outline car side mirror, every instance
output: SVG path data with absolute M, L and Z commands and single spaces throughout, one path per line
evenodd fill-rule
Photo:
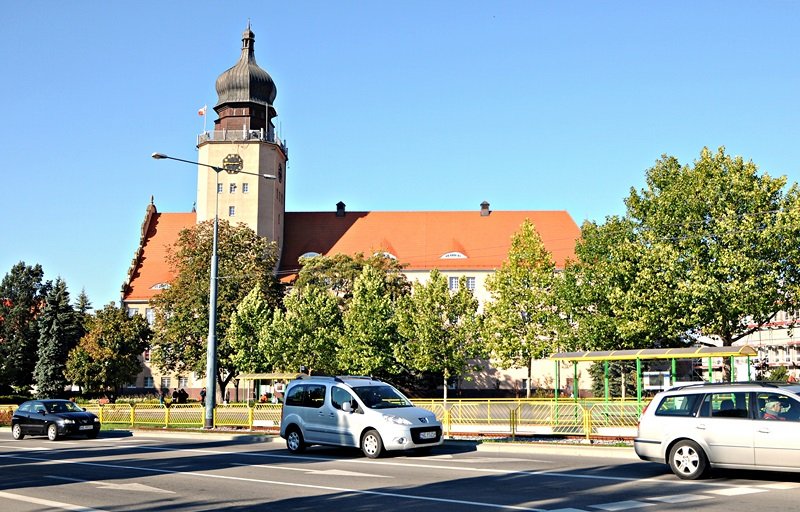
M 86 411 L 86 408 L 80 408 L 84 411 Z
M 44 415 L 48 414 L 47 413 L 47 411 L 45 410 L 41 410 L 40 409 L 39 414 Z
M 343 403 L 341 408 L 343 412 L 349 413 L 353 411 L 351 403 L 348 401 Z

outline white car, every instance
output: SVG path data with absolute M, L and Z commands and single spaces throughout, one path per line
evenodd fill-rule
M 295 380 L 289 383 L 285 392 L 282 410 L 280 434 L 286 440 L 288 449 L 294 453 L 301 452 L 306 446 L 317 444 L 360 448 L 367 457 L 377 458 L 386 450 L 427 450 L 443 443 L 441 424 L 432 412 L 415 406 L 399 391 L 387 383 L 367 377 L 319 377 L 314 376 Z
M 640 459 L 668 464 L 674 473 L 682 479 L 698 479 L 707 474 L 710 468 L 752 469 L 800 472 L 800 384 L 757 382 L 697 384 L 679 387 L 658 393 L 640 417 L 637 436 L 634 441 L 635 450 Z

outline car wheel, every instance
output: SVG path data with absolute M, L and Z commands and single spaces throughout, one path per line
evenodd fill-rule
M 19 440 L 23 439 L 25 435 L 24 434 L 22 430 L 21 425 L 17 424 L 14 424 L 12 428 L 12 436 L 15 440 Z
M 363 436 L 361 444 L 362 452 L 368 457 L 374 459 L 380 457 L 383 451 L 383 445 L 382 440 L 378 432 L 374 430 L 369 430 Z
M 669 452 L 669 465 L 673 472 L 681 479 L 693 480 L 701 478 L 707 473 L 708 467 L 708 461 L 705 454 L 698 444 L 690 440 L 681 440 L 676 443 Z
M 57 426 L 54 422 L 48 426 L 47 431 L 47 436 L 50 441 L 55 441 L 59 438 Z
M 298 427 L 293 427 L 288 430 L 286 440 L 287 448 L 290 452 L 295 453 L 299 453 L 305 450 L 305 445 L 303 436 Z

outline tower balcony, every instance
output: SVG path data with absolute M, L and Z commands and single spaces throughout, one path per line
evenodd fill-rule
M 288 160 L 288 147 L 272 130 L 266 131 L 264 129 L 258 130 L 251 130 L 247 129 L 239 130 L 232 130 L 222 129 L 224 130 L 207 131 L 202 133 L 197 136 L 197 147 L 207 142 L 229 142 L 252 141 L 268 142 L 278 145 L 281 149 Z

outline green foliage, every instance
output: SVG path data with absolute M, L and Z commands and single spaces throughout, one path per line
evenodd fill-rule
M 67 358 L 70 350 L 75 347 L 83 334 L 83 330 L 78 315 L 69 303 L 69 294 L 65 283 L 59 277 L 45 298 L 42 313 L 38 320 L 40 337 L 34 374 L 34 378 L 37 386 L 37 396 L 43 398 L 64 396 L 65 387 L 68 383 L 64 374 Z
M 343 318 L 344 331 L 339 343 L 338 364 L 343 373 L 384 377 L 397 373 L 399 369 L 394 357 L 394 347 L 398 342 L 399 337 L 395 319 L 395 304 L 389 292 L 391 284 L 387 279 L 388 274 L 366 264 L 354 284 L 353 296 Z
M 192 371 L 200 375 L 205 375 L 208 326 L 209 288 L 213 233 L 213 221 L 208 221 L 182 231 L 169 253 L 168 261 L 177 274 L 170 286 L 155 298 L 156 316 L 153 341 L 152 361 L 161 371 L 176 372 Z M 229 341 L 226 335 L 233 314 L 243 298 L 258 285 L 265 301 L 274 307 L 279 303 L 280 288 L 273 272 L 276 265 L 276 246 L 243 224 L 232 225 L 220 220 L 218 237 L 217 330 L 217 376 L 219 394 L 223 394 L 225 386 L 238 372 L 234 362 L 236 350 Z
M 674 157 L 663 156 L 647 173 L 645 189 L 632 192 L 626 201 L 627 211 L 625 218 L 609 217 L 604 225 L 586 224 L 576 250 L 578 261 L 568 267 L 564 290 L 559 291 L 564 308 L 578 327 L 571 333 L 577 344 L 585 348 L 614 348 L 674 346 L 700 335 L 716 337 L 727 347 L 772 320 L 778 311 L 797 309 L 800 273 L 800 193 L 795 185 L 785 192 L 786 179 L 760 174 L 754 163 L 726 155 L 723 147 L 715 154 L 704 148 L 695 164 L 682 166 Z
M 88 321 L 88 332 L 69 354 L 66 366 L 66 377 L 82 388 L 84 392 L 114 391 L 125 384 L 133 381 L 142 368 L 139 357 L 149 344 L 152 334 L 145 318 L 139 315 L 128 316 L 124 310 L 109 304 Z
M 253 373 L 258 372 L 272 372 L 280 361 L 280 354 L 275 343 L 265 337 L 261 338 L 261 333 L 268 327 L 272 320 L 273 310 L 265 299 L 262 288 L 258 284 L 241 302 L 232 317 L 230 327 L 227 332 L 226 337 L 232 348 L 231 363 L 241 372 Z
M 625 397 L 636 397 L 637 392 L 636 375 L 636 365 L 635 361 L 626 361 L 609 361 L 609 394 L 611 398 L 618 398 L 622 397 L 622 383 L 624 378 L 625 388 Z M 605 375 L 604 362 L 600 361 L 592 364 L 589 369 L 589 373 L 592 379 L 592 390 L 595 397 L 605 397 Z
M 397 311 L 398 331 L 403 338 L 403 342 L 395 346 L 395 356 L 400 363 L 417 370 L 440 373 L 443 377 L 445 401 L 447 397 L 447 384 L 451 377 L 459 377 L 469 368 L 473 367 L 471 362 L 486 355 L 480 336 L 481 320 L 477 312 L 478 304 L 472 293 L 466 286 L 466 281 L 463 277 L 455 294 L 449 291 L 447 277 L 434 269 L 426 283 L 415 282 L 410 296 L 402 299 Z
M 50 282 L 42 283 L 44 273 L 40 265 L 29 266 L 19 261 L 4 277 L 0 285 L 0 392 L 13 389 L 26 390 L 33 382 L 33 374 L 37 358 L 39 333 L 37 318 L 41 310 L 44 298 L 51 286 Z
M 781 381 L 784 382 L 788 380 L 789 376 L 788 369 L 784 366 L 777 366 L 772 369 L 769 374 L 768 380 L 771 381 L 777 382 Z
M 342 317 L 337 298 L 330 291 L 311 286 L 303 290 L 296 288 L 286 296 L 284 302 L 286 311 L 276 310 L 272 322 L 260 332 L 259 345 L 274 343 L 276 352 L 280 355 L 280 369 L 287 371 L 299 371 L 301 367 L 305 367 L 307 373 L 338 374 L 337 344 L 342 334 Z
M 508 258 L 498 270 L 486 279 L 486 288 L 490 292 L 492 300 L 486 303 L 484 309 L 484 336 L 493 358 L 504 368 L 528 368 L 528 383 L 527 396 L 530 396 L 531 364 L 533 359 L 548 356 L 554 350 L 558 332 L 562 330 L 561 325 L 563 321 L 556 307 L 554 292 L 555 264 L 532 223 L 526 219 L 518 232 L 514 234 Z
M 369 266 L 385 274 L 386 291 L 394 301 L 409 292 L 410 286 L 402 272 L 402 265 L 395 259 L 378 255 L 366 258 L 360 253 L 354 256 L 339 254 L 328 256 L 318 256 L 303 260 L 303 266 L 295 283 L 295 288 L 304 289 L 308 287 L 313 287 L 330 290 L 345 301 L 349 301 L 352 297 L 356 279 L 360 276 L 365 267 Z

